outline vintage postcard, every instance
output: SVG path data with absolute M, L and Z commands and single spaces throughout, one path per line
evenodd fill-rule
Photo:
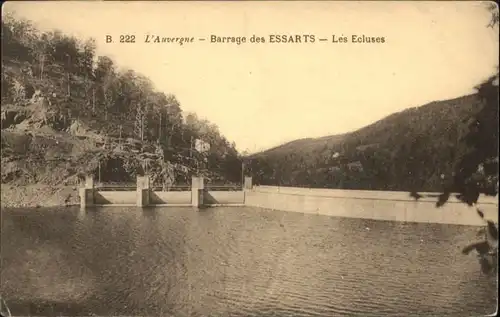
M 499 36 L 498 5 L 484 1 L 8 1 L 2 6 L 1 153 L 1 228 L 0 316 L 230 316 L 478 316 L 496 314 L 498 302 L 498 92 Z

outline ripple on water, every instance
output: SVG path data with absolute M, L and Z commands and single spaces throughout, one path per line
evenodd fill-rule
M 197 213 L 189 208 L 144 210 L 109 209 L 81 213 L 76 210 L 2 211 L 2 291 L 15 315 L 52 314 L 78 315 L 92 313 L 100 315 L 226 316 L 346 316 L 458 315 L 465 316 L 492 313 L 495 307 L 497 294 L 494 279 L 481 275 L 476 258 L 460 255 L 460 248 L 475 238 L 476 228 L 430 224 L 417 224 L 340 218 L 294 213 L 262 211 L 254 208 L 216 208 Z

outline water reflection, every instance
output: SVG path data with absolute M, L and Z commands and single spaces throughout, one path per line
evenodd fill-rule
M 83 315 L 92 313 L 99 315 L 226 316 L 314 316 L 337 315 L 382 316 L 421 315 L 465 315 L 493 313 L 496 302 L 496 278 L 482 275 L 475 258 L 461 255 L 461 248 L 475 238 L 477 229 L 472 227 L 405 223 L 340 218 L 244 208 L 214 208 L 197 212 L 189 208 L 172 208 L 166 209 L 108 208 L 99 210 L 59 209 L 15 210 L 3 211 L 1 286 L 13 315 Z

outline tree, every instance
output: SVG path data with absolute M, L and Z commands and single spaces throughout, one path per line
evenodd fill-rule
M 176 98 L 172 95 L 168 95 L 166 98 L 166 104 L 164 105 L 166 109 L 166 124 L 165 124 L 167 139 L 167 143 L 169 147 L 182 144 L 173 141 L 175 137 L 180 137 L 179 133 L 181 129 L 183 124 L 182 111 L 180 107 L 180 104 Z
M 102 106 L 103 111 L 104 109 L 105 120 L 109 119 L 108 118 L 108 114 L 115 100 L 115 90 L 117 86 L 116 81 L 116 77 L 115 68 L 112 60 L 107 57 L 103 56 L 99 56 L 97 63 L 97 66 L 95 70 L 95 86 L 93 90 L 93 94 L 97 92 L 97 98 Z M 93 103 L 93 111 L 95 114 L 95 103 Z

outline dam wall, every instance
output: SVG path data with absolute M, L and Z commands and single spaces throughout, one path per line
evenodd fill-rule
M 484 221 L 477 215 L 475 207 L 470 207 L 459 201 L 453 194 L 444 206 L 437 208 L 436 203 L 439 193 L 420 193 L 425 196 L 417 201 L 406 192 L 299 188 L 271 186 L 253 186 L 251 177 L 245 177 L 244 183 L 241 189 L 235 190 L 212 190 L 206 186 L 205 181 L 202 177 L 193 177 L 190 191 L 156 191 L 149 186 L 149 176 L 138 176 L 137 181 L 137 188 L 120 191 L 109 191 L 94 187 L 92 177 L 87 177 L 84 187 L 80 188 L 80 202 L 82 208 L 93 206 L 136 206 L 140 207 L 153 206 L 163 207 L 184 206 L 189 207 L 231 206 L 235 207 L 244 206 L 258 207 L 265 209 L 343 217 L 408 222 L 435 223 L 478 226 L 484 225 Z M 480 196 L 477 207 L 483 211 L 485 218 L 498 223 L 498 197 Z
M 187 205 L 191 205 L 192 193 L 187 191 L 174 191 L 170 192 L 156 191 L 150 191 L 150 204 L 153 205 L 183 204 Z
M 106 205 L 110 204 L 113 205 L 136 205 L 136 191 L 94 191 L 94 205 Z
M 324 189 L 295 188 L 289 187 L 259 186 L 253 186 L 251 190 L 246 190 L 245 205 L 268 209 L 343 217 L 396 221 L 430 223 L 435 223 L 478 226 L 484 225 L 484 221 L 477 215 L 475 207 L 469 207 L 452 196 L 444 206 L 436 208 L 436 204 L 438 193 L 421 193 L 432 197 L 424 197 L 416 201 L 406 192 Z M 498 197 L 481 196 L 477 205 L 484 213 L 486 218 L 498 223 Z

